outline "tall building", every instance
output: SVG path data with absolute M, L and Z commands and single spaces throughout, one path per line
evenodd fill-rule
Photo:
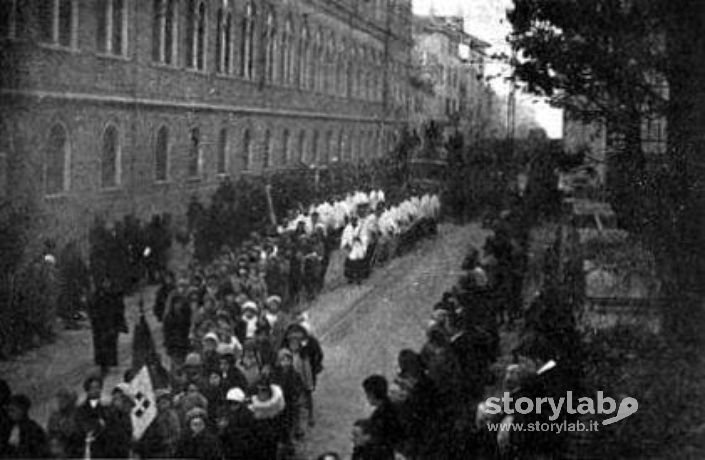
M 484 80 L 486 57 L 486 49 L 491 45 L 465 32 L 463 17 L 414 16 L 414 50 L 413 54 L 414 76 L 418 89 L 414 94 L 413 114 L 412 121 L 418 126 L 429 120 L 433 120 L 442 126 L 458 128 L 467 133 L 474 127 L 472 122 L 478 120 L 489 112 L 489 98 L 491 92 Z
M 144 220 L 156 212 L 182 216 L 191 195 L 206 196 L 225 178 L 338 161 L 364 161 L 385 151 L 406 119 L 409 91 L 406 84 L 411 48 L 411 0 L 1 0 L 0 13 L 0 195 L 7 200 L 29 200 L 36 206 L 43 235 L 61 243 L 71 239 L 83 240 L 95 215 L 110 221 L 131 213 Z

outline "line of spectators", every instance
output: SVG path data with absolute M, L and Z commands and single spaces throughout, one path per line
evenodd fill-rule
M 486 395 L 487 386 L 495 382 L 492 367 L 500 353 L 499 328 L 507 293 L 498 281 L 507 276 L 509 268 L 495 261 L 502 254 L 487 254 L 482 264 L 478 249 L 473 248 L 463 262 L 464 274 L 459 281 L 434 307 L 426 332 L 426 341 L 419 351 L 409 349 L 401 350 L 398 357 L 399 371 L 391 383 L 383 375 L 373 375 L 366 378 L 362 385 L 368 401 L 375 409 L 367 419 L 358 420 L 353 427 L 354 460 L 393 459 L 396 453 L 410 459 L 463 459 L 494 455 L 497 449 L 488 441 L 485 431 L 476 424 L 476 408 Z M 486 248 L 491 250 L 495 246 L 491 244 Z

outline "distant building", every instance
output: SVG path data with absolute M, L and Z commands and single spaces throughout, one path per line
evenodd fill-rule
M 224 178 L 336 161 L 363 161 L 386 151 L 408 116 L 409 90 L 407 83 L 411 45 L 411 0 L 333 2 L 326 0 L 6 0 L 0 6 L 0 195 L 9 200 L 29 199 L 38 207 L 41 233 L 62 243 L 75 238 L 83 241 L 95 215 L 111 220 L 133 213 L 142 220 L 157 212 L 182 216 L 191 195 L 205 196 Z
M 414 42 L 412 79 L 415 79 L 416 88 L 411 118 L 413 125 L 420 126 L 431 119 L 447 130 L 457 130 L 471 137 L 486 135 L 491 129 L 484 130 L 495 113 L 496 96 L 485 80 L 486 51 L 490 44 L 465 32 L 463 17 L 415 16 L 413 30 Z

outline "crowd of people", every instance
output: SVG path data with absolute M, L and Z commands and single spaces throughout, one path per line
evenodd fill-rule
M 138 441 L 134 439 L 131 413 L 137 402 L 129 383 L 135 376 L 136 366 L 126 372 L 123 381 L 109 392 L 110 402 L 105 405 L 103 383 L 111 368 L 117 365 L 117 340 L 120 333 L 127 331 L 122 295 L 109 276 L 95 281 L 96 291 L 91 297 L 89 313 L 93 329 L 95 360 L 102 372 L 85 380 L 82 403 L 72 389 L 62 388 L 56 393 L 56 408 L 46 429 L 29 419 L 30 399 L 21 394 L 4 396 L 0 436 L 0 457 L 125 458 L 130 455 L 142 458 L 257 459 L 292 459 L 296 440 L 305 437 L 306 427 L 315 425 L 314 394 L 318 377 L 323 369 L 323 352 L 301 308 L 303 302 L 312 299 L 322 288 L 332 252 L 339 247 L 344 255 L 346 277 L 352 282 L 361 282 L 374 266 L 409 248 L 417 239 L 435 232 L 439 211 L 438 196 L 428 194 L 393 204 L 387 202 L 383 191 L 354 192 L 332 203 L 319 203 L 291 214 L 269 237 L 255 234 L 236 251 L 224 246 L 219 257 L 206 267 L 194 264 L 177 276 L 165 271 L 155 297 L 153 313 L 163 324 L 164 347 L 171 366 L 163 366 L 161 358 L 153 349 L 146 360 L 155 389 L 157 416 Z
M 494 391 L 505 390 L 517 396 L 547 390 L 546 381 L 556 381 L 557 373 L 553 368 L 548 357 L 517 349 L 518 354 L 512 360 L 521 360 L 521 364 L 512 364 L 498 375 L 496 364 L 501 353 L 499 329 L 503 325 L 510 327 L 522 314 L 522 277 L 527 248 L 526 229 L 516 226 L 507 212 L 494 225 L 494 234 L 487 239 L 482 258 L 478 248 L 472 248 L 463 263 L 464 274 L 452 289 L 444 293 L 442 299 L 434 306 L 426 332 L 426 341 L 420 350 L 403 349 L 398 356 L 399 371 L 391 383 L 382 375 L 371 375 L 361 383 L 367 399 L 374 409 L 369 418 L 356 421 L 353 428 L 354 460 L 393 459 L 399 454 L 409 459 L 526 458 L 521 455 L 538 451 L 545 446 L 531 447 L 534 438 L 508 440 L 508 433 L 490 432 L 487 423 L 503 421 L 504 414 L 488 416 L 484 402 Z

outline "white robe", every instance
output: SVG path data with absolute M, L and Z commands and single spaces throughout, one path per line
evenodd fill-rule
M 349 248 L 348 258 L 351 260 L 360 260 L 365 257 L 369 240 L 368 236 L 362 225 L 359 223 L 354 228 L 352 224 L 347 225 L 344 230 L 341 239 L 341 248 L 345 249 Z

